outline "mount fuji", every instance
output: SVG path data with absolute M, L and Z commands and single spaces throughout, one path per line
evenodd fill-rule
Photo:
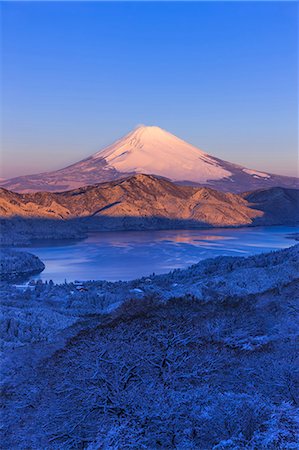
M 1 182 L 2 187 L 19 192 L 51 191 L 53 192 L 69 190 L 88 185 L 115 180 L 142 173 L 162 177 L 177 183 L 212 187 L 222 191 L 239 192 L 276 186 L 293 188 L 298 186 L 298 178 L 276 175 L 246 168 L 220 159 L 210 155 L 168 132 L 156 126 L 140 126 L 116 142 L 85 159 L 62 169 L 44 173 L 13 178 Z

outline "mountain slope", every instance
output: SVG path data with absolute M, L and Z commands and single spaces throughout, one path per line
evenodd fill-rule
M 178 226 L 178 221 L 184 222 L 188 226 L 230 226 L 273 223 L 277 224 L 295 222 L 299 220 L 298 202 L 299 198 L 299 191 L 279 188 L 280 196 L 285 204 L 284 208 L 277 210 L 275 199 L 277 195 L 275 190 L 271 189 L 260 192 L 241 195 L 220 192 L 210 188 L 186 186 L 179 186 L 166 180 L 147 175 L 135 175 L 122 180 L 90 186 L 60 193 L 43 192 L 35 193 L 17 194 L 4 189 L 0 189 L 0 216 L 6 218 L 18 217 L 29 218 L 65 219 L 84 218 L 92 219 L 100 224 L 107 223 L 111 229 L 118 228 L 125 229 L 134 227 L 134 223 L 141 227 L 159 227 L 161 220 L 167 221 L 169 228 Z
M 0 184 L 5 188 L 19 192 L 50 191 L 58 192 L 92 184 L 119 179 L 136 173 L 151 174 L 163 177 L 181 184 L 191 184 L 209 186 L 223 191 L 234 192 L 239 192 L 274 186 L 293 187 L 298 187 L 298 179 L 290 177 L 275 175 L 253 170 L 215 158 L 162 129 L 154 126 L 150 127 L 141 126 L 106 148 L 83 160 L 60 170 L 39 174 L 19 177 L 4 181 Z
M 299 221 L 299 190 L 291 189 L 286 189 L 278 187 L 274 187 L 269 189 L 264 189 L 242 194 L 242 197 L 253 207 L 257 210 L 263 211 L 264 215 L 266 216 L 269 223 L 279 223 L 285 216 L 290 222 L 293 216 L 294 222 Z M 256 218 L 256 224 L 261 219 Z
M 113 167 L 118 171 L 124 173 L 138 173 L 153 174 L 169 178 L 173 181 L 181 181 L 185 180 L 194 181 L 205 183 L 208 180 L 218 180 L 232 175 L 228 170 L 223 169 L 220 164 L 208 155 L 197 148 L 158 127 L 139 127 L 139 128 L 107 148 L 93 156 L 93 159 L 104 158 L 108 165 Z

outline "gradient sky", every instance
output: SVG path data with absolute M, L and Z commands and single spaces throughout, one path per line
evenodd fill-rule
M 297 175 L 297 108 L 298 104 L 297 85 L 297 34 L 298 4 L 285 2 L 243 2 L 109 3 L 2 2 L 2 91 L 2 177 L 8 177 L 55 169 L 84 158 L 123 135 L 139 124 L 158 125 L 186 140 L 215 156 L 253 168 L 289 175 Z

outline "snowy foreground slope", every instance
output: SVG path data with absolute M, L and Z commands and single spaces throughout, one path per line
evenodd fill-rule
M 178 183 L 193 184 L 210 187 L 229 192 L 242 192 L 262 188 L 269 188 L 275 186 L 294 188 L 298 187 L 298 178 L 276 175 L 246 168 L 220 159 L 210 155 L 170 133 L 156 126 L 140 126 L 111 145 L 80 161 L 59 170 L 44 173 L 18 177 L 0 182 L 2 186 L 7 189 L 20 192 L 57 191 L 69 190 L 88 185 L 120 179 L 130 175 L 139 174 L 147 174 L 160 176 Z
M 280 450 L 298 448 L 298 365 L 296 360 L 298 332 L 298 306 L 299 244 L 288 249 L 247 258 L 223 257 L 204 261 L 185 270 L 176 270 L 167 275 L 150 277 L 125 283 L 92 282 L 84 284 L 86 291 L 80 292 L 71 284 L 61 285 L 43 284 L 22 293 L 7 283 L 1 286 L 2 322 L 2 404 L 3 408 L 1 448 L 6 449 L 159 449 L 221 449 Z

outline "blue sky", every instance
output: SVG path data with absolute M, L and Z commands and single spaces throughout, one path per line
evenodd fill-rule
M 8 2 L 2 4 L 2 90 L 2 176 L 7 177 L 59 168 L 87 156 L 123 135 L 139 124 L 160 126 L 218 157 L 250 167 L 288 175 L 297 175 L 297 58 L 297 4 L 286 2 L 179 2 L 172 3 L 144 2 L 74 2 Z

